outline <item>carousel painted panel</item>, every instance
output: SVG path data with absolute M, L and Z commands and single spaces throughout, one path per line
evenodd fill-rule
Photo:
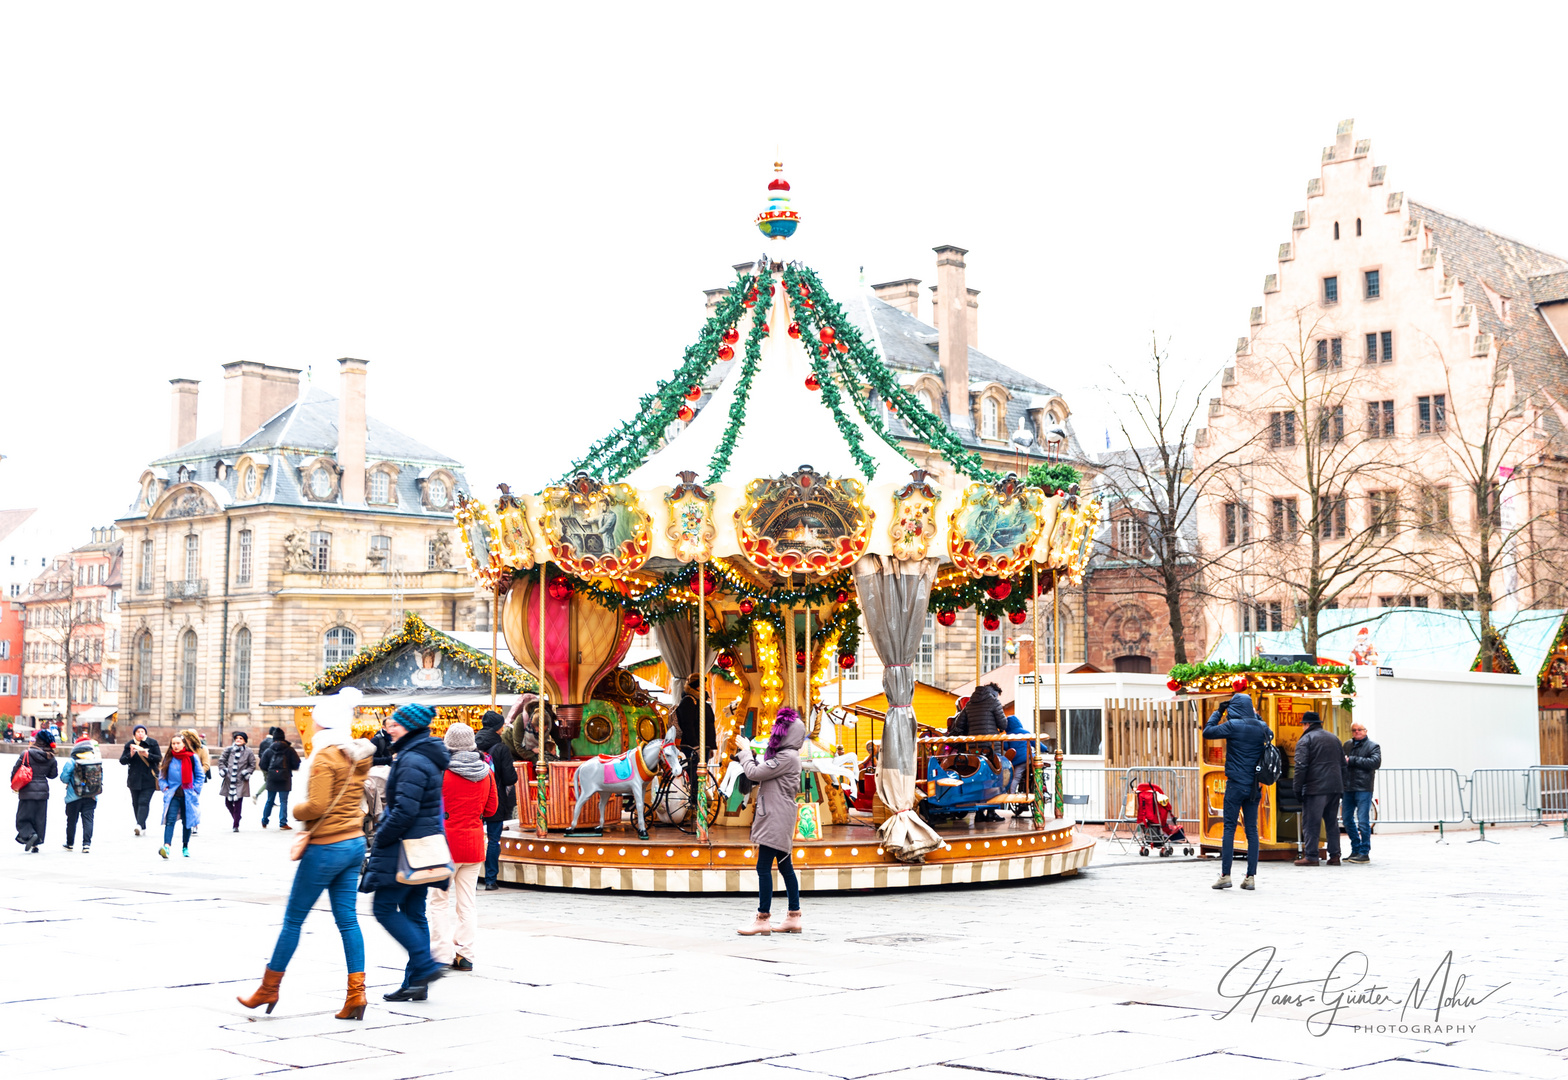
M 876 514 L 864 502 L 864 487 L 857 479 L 822 476 L 806 464 L 790 475 L 752 481 L 746 488 L 746 499 L 733 517 L 742 554 L 758 569 L 783 575 L 805 573 L 825 577 L 851 566 L 868 548 Z
M 991 575 L 1009 577 L 1028 564 L 1035 547 L 1049 523 L 1047 502 L 1039 490 L 1020 484 L 1014 476 L 994 484 L 975 483 L 966 488 L 962 502 L 949 518 L 948 553 L 954 565 L 975 577 Z
M 568 572 L 577 576 L 617 578 L 640 569 L 652 552 L 652 518 L 642 507 L 637 491 L 626 484 L 603 485 L 589 476 L 577 475 L 565 486 L 547 488 L 542 497 L 544 511 L 540 525 L 553 558 Z

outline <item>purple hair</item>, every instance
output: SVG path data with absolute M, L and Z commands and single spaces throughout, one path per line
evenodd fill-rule
M 779 751 L 792 723 L 800 722 L 799 714 L 793 709 L 787 706 L 778 708 L 772 727 L 769 741 L 763 756 L 763 760 L 771 760 Z

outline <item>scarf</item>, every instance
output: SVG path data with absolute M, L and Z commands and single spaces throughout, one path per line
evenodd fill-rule
M 229 759 L 226 775 L 231 787 L 238 787 L 241 781 L 240 774 L 240 767 L 246 748 L 236 744 L 230 746 L 227 751 Z
M 490 768 L 478 751 L 459 751 L 452 754 L 448 768 L 452 772 L 471 782 L 482 782 L 489 774 Z
M 188 749 L 182 748 L 171 750 L 171 754 L 180 768 L 181 774 L 181 789 L 186 790 L 192 790 L 194 777 L 194 768 L 192 761 L 195 755 Z

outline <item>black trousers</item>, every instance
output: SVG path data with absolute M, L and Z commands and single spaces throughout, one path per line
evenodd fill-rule
M 132 789 L 133 810 L 137 826 L 145 832 L 147 828 L 147 822 L 151 801 L 156 791 L 152 787 L 142 789 Z
M 96 798 L 80 798 L 65 804 L 66 816 L 66 846 L 74 845 L 78 821 L 81 821 L 82 841 L 85 848 L 92 843 L 96 805 Z
M 26 846 L 43 843 L 45 837 L 47 818 L 47 812 L 49 804 L 47 800 L 19 800 L 16 815 L 17 842 Z
M 1319 827 L 1326 822 L 1327 851 L 1330 858 L 1338 858 L 1341 853 L 1339 829 L 1339 805 L 1341 797 L 1339 793 L 1318 795 L 1307 795 L 1302 798 L 1302 833 L 1305 843 L 1305 857 L 1314 860 L 1319 859 Z

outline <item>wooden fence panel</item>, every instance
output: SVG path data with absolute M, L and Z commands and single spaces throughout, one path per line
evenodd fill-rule
M 1540 760 L 1542 765 L 1568 765 L 1568 710 L 1556 709 L 1541 709 L 1539 713 L 1540 737 Z
M 1205 717 L 1204 701 L 1190 699 L 1162 702 L 1140 699 L 1106 699 L 1104 705 L 1106 728 L 1105 760 L 1107 768 L 1125 768 L 1137 766 L 1170 767 L 1197 767 L 1201 754 L 1201 732 Z

